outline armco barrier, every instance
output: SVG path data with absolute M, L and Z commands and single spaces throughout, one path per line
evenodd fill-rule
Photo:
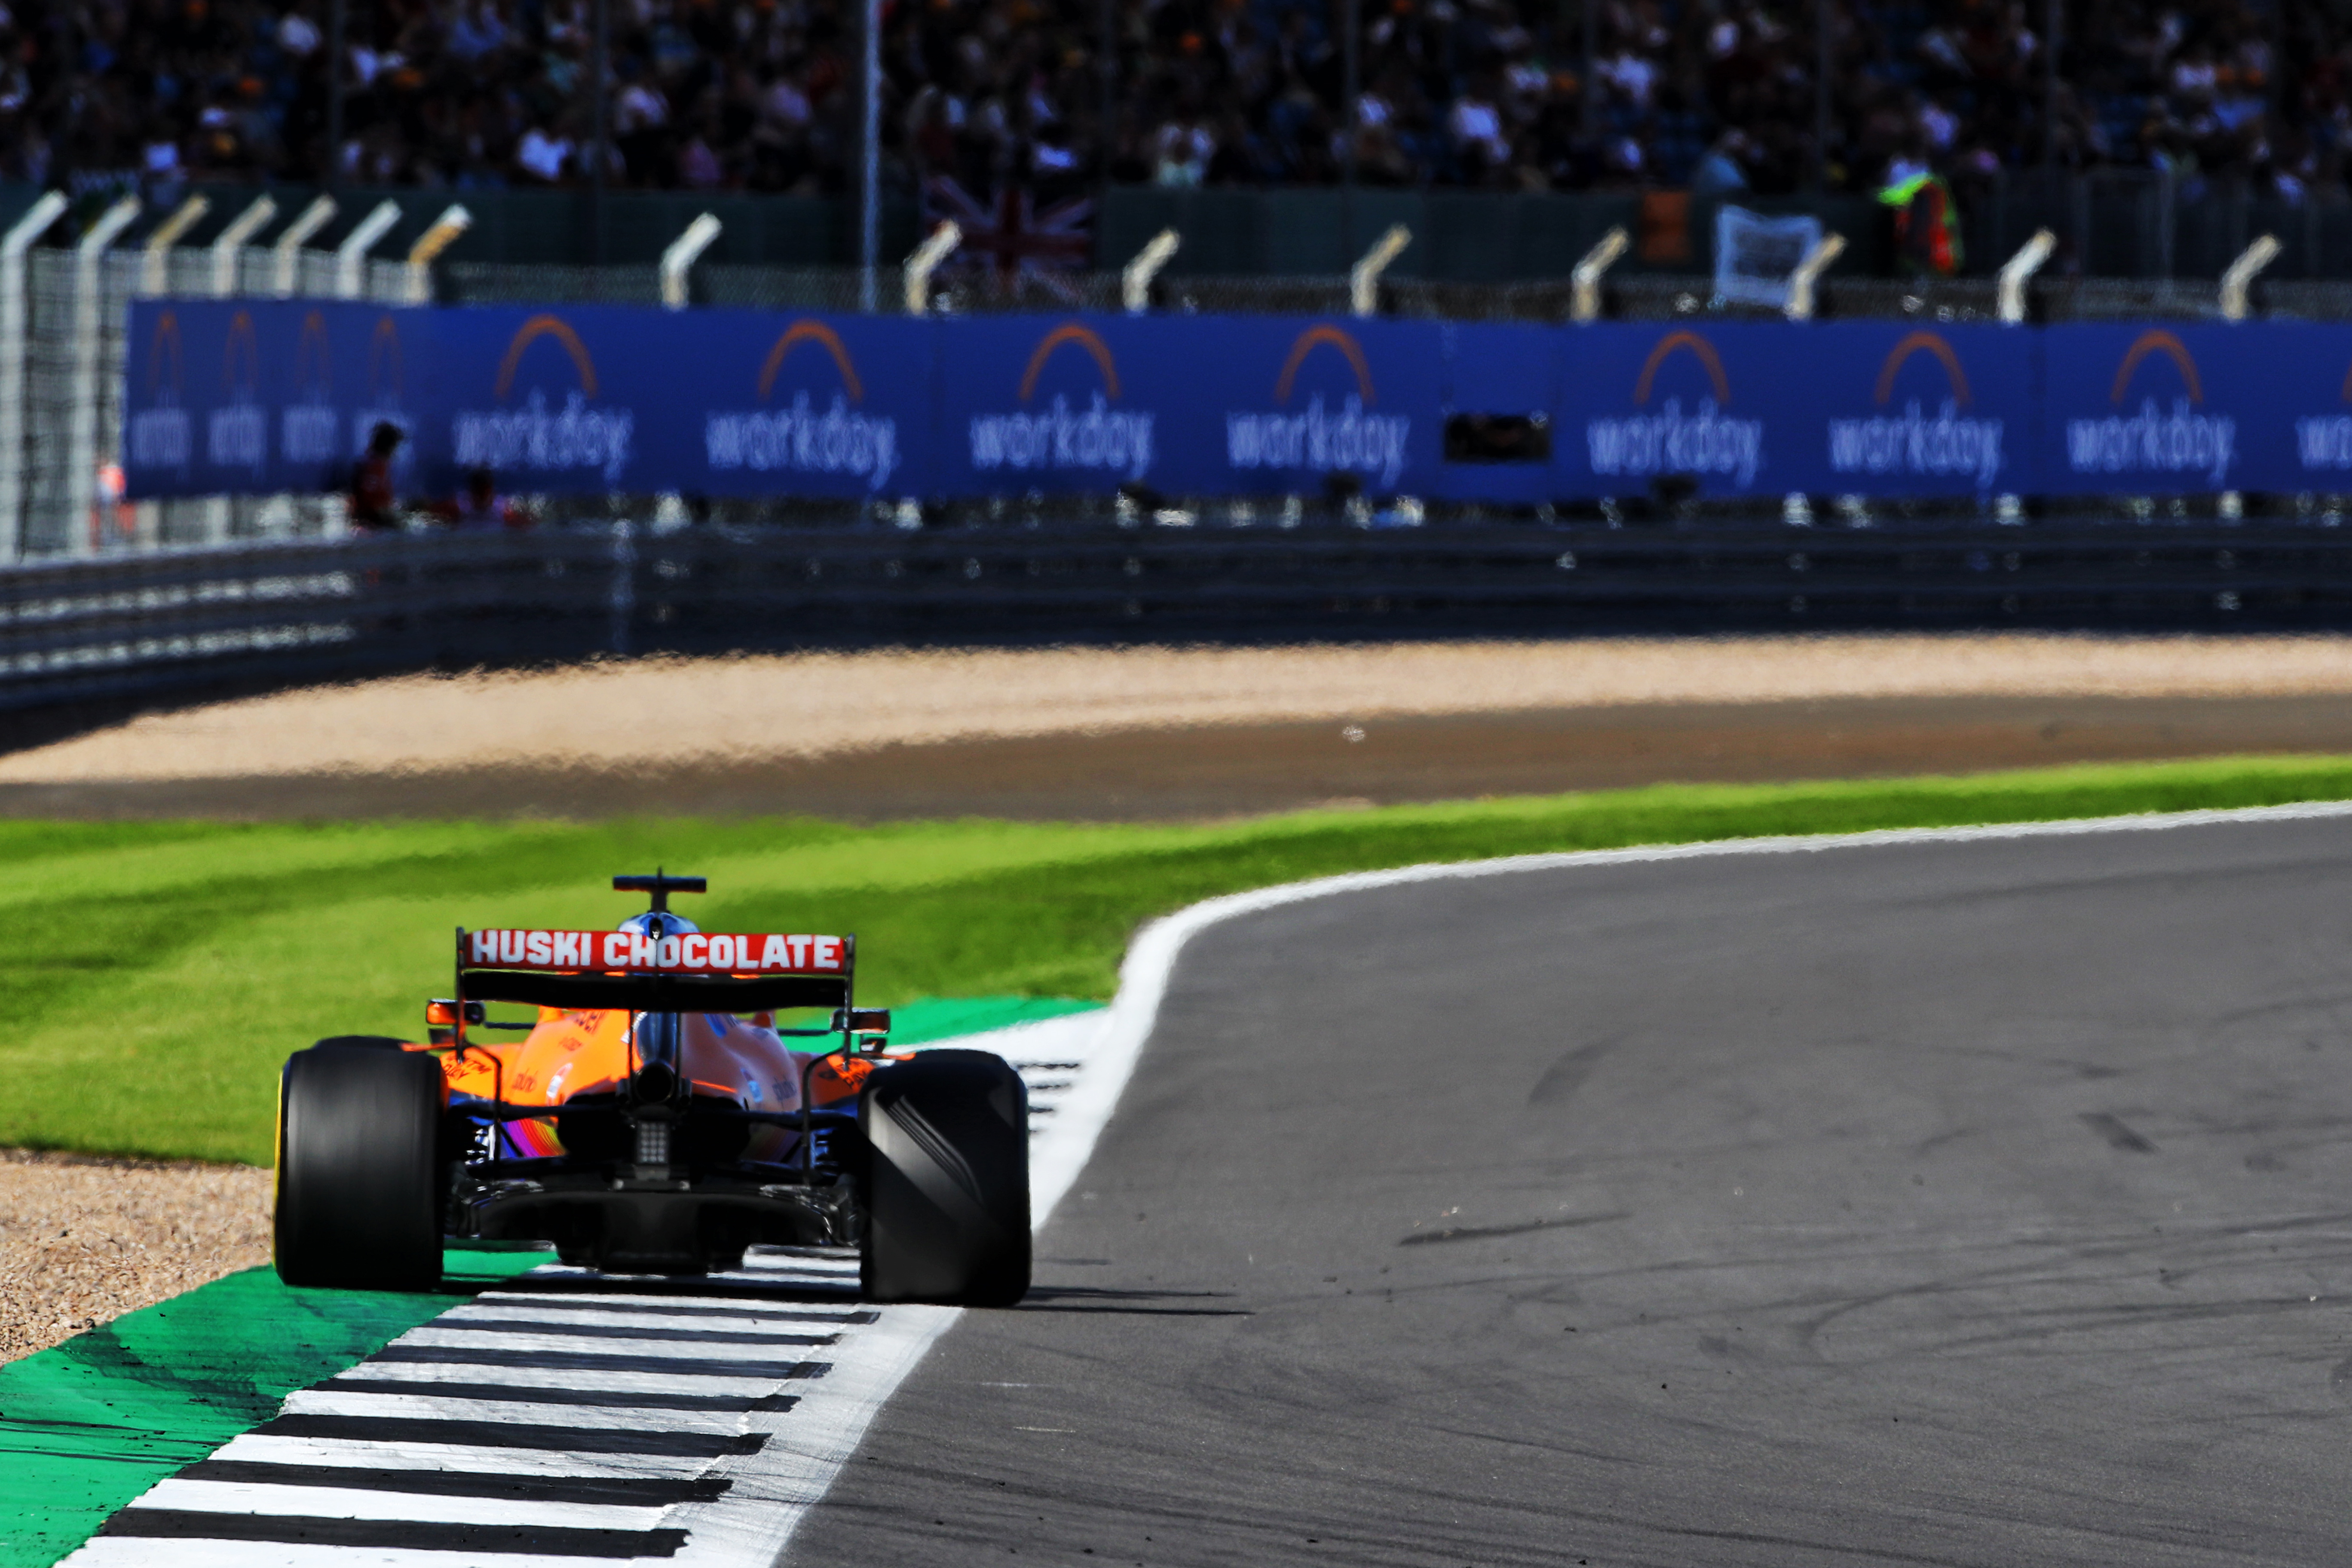
M 520 491 L 924 498 L 1143 489 L 1197 497 L 1319 493 L 1338 480 L 1375 494 L 1526 502 L 1640 493 L 1669 481 L 1714 498 L 1834 493 L 1899 497 L 2329 490 L 2352 484 L 2352 323 L 2065 324 L 2039 328 L 1892 321 L 1527 324 L 1238 316 L 893 318 L 719 310 L 671 312 L 621 307 L 408 309 L 341 302 L 171 300 L 135 303 L 123 404 L 123 459 L 132 497 L 278 493 L 334 487 L 379 421 L 406 429 L 409 489 L 446 491 L 478 464 Z
M 1735 527 L 1163 528 L 1072 531 L 838 530 L 554 530 L 519 535 L 402 537 L 131 556 L 0 573 L 0 707 L 23 707 L 197 688 L 267 688 L 404 669 L 525 665 L 605 653 L 772 651 L 814 647 L 1220 640 L 1269 641 L 1472 635 L 1557 636 L 1654 631 L 2054 626 L 2200 630 L 2342 628 L 2352 625 L 2352 531 L 2269 521 L 2242 525 L 2088 523 L 1854 530 Z

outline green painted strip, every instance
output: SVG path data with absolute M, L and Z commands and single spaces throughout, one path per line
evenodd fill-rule
M 890 1038 L 894 1046 L 912 1046 L 1102 1008 L 1101 1003 L 1054 997 L 991 996 L 975 998 L 930 998 L 894 1006 Z
M 294 1289 L 281 1284 L 271 1268 L 248 1268 L 0 1368 L 0 1568 L 47 1568 L 83 1543 L 110 1514 L 173 1473 L 275 1415 L 285 1396 L 341 1372 L 473 1293 L 549 1260 L 544 1252 L 446 1252 L 442 1294 L 404 1294 Z

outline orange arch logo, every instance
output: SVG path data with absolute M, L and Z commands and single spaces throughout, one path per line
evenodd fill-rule
M 2125 399 L 2132 378 L 2141 363 L 2152 353 L 2162 353 L 2172 360 L 2181 375 L 2192 404 L 2202 404 L 2201 381 L 2194 360 L 2178 336 L 2169 331 L 2156 329 L 2143 332 L 2134 342 L 2120 364 L 2111 389 L 2111 402 L 2119 405 Z
M 170 368 L 168 389 L 175 395 L 184 387 L 184 358 L 182 336 L 174 310 L 165 310 L 159 313 L 152 337 L 148 372 L 148 391 L 152 397 L 163 387 L 164 364 L 168 362 Z
M 758 383 L 758 395 L 763 401 L 767 399 L 788 355 L 796 345 L 804 342 L 817 343 L 829 353 L 852 403 L 862 401 L 862 384 L 851 357 L 838 334 L 826 324 L 810 319 L 793 322 L 775 342 L 765 359 Z
M 224 345 L 223 370 L 223 386 L 225 391 L 243 394 L 248 400 L 257 393 L 260 376 L 260 353 L 257 331 L 249 311 L 239 310 L 232 317 Z
M 494 391 L 499 399 L 509 395 L 521 356 L 539 338 L 552 337 L 568 353 L 575 368 L 583 391 L 592 397 L 597 394 L 597 382 L 593 358 L 573 328 L 550 313 L 530 317 L 515 334 L 503 357 Z
M 1115 359 L 1108 344 L 1094 331 L 1077 322 L 1069 322 L 1055 328 L 1041 340 L 1029 359 L 1020 387 L 1020 399 L 1025 404 L 1033 398 L 1037 382 L 1049 357 L 1064 344 L 1075 344 L 1085 350 L 1097 363 L 1110 397 L 1116 399 L 1121 395 Z
M 387 385 L 396 397 L 403 390 L 404 359 L 397 324 L 392 316 L 387 314 L 380 318 L 371 335 L 368 365 L 369 388 L 371 396 L 381 393 Z
M 321 399 L 331 396 L 332 384 L 331 342 L 321 311 L 312 310 L 306 314 L 298 341 L 295 369 L 295 382 L 298 390 L 313 393 Z
M 1718 354 L 1711 343 L 1696 332 L 1679 329 L 1662 337 L 1645 360 L 1634 390 L 1633 402 L 1637 405 L 1646 404 L 1651 397 L 1657 374 L 1664 361 L 1676 352 L 1688 352 L 1698 360 L 1708 375 L 1717 404 L 1727 405 L 1731 401 L 1728 381 Z
M 1326 324 L 1306 329 L 1294 342 L 1286 360 L 1276 387 L 1276 402 L 1286 404 L 1292 395 L 1297 374 L 1307 355 L 1319 345 L 1334 348 L 1345 357 L 1354 375 L 1361 400 L 1368 407 L 1375 402 L 1373 383 L 1363 351 L 1351 334 L 1337 327 Z
M 1900 341 L 1884 362 L 1875 389 L 1875 403 L 1885 405 L 1893 395 L 1895 379 L 1903 364 L 1916 353 L 1927 353 L 1942 365 L 1957 403 L 1965 407 L 1973 401 L 1966 374 L 1955 351 L 1939 334 L 1927 331 L 1914 331 Z

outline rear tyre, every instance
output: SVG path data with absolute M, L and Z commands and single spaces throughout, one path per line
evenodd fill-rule
M 1011 1306 L 1027 1291 L 1032 1268 L 1025 1084 L 1005 1061 L 987 1052 L 946 1048 L 874 1072 L 860 1099 L 860 1120 L 868 1151 L 866 1187 L 866 1226 L 861 1250 L 861 1282 L 866 1299 L 879 1302 L 919 1301 L 977 1306 Z
M 331 1040 L 289 1057 L 281 1079 L 274 1247 L 277 1271 L 291 1286 L 430 1291 L 441 1276 L 441 1205 L 437 1142 L 445 1094 L 439 1060 L 430 1055 Z

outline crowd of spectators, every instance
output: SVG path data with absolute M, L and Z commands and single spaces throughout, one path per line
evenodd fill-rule
M 1113 0 L 1117 43 L 1106 92 L 1100 0 L 888 0 L 883 38 L 885 139 L 894 184 L 948 175 L 972 192 L 1126 182 L 1163 185 L 1434 184 L 1523 191 L 1691 186 L 1705 192 L 1866 189 L 1923 169 L 1965 183 L 2043 163 L 2244 175 L 2291 196 L 2342 184 L 2352 127 L 2352 30 L 2333 7 L 2221 0 L 2068 0 L 2052 92 L 2046 0 L 1360 0 L 1359 93 L 1349 125 L 1339 0 Z M 578 184 L 591 173 L 592 0 L 349 0 L 341 66 L 331 60 L 329 0 L 5 0 L 0 6 L 0 177 L 63 184 L 320 179 L 328 163 L 352 184 L 520 187 Z M 856 149 L 856 0 L 610 0 L 610 184 L 796 193 L 844 191 Z M 1821 4 L 1829 10 L 1829 136 L 1816 140 Z M 341 138 L 330 136 L 331 70 L 343 79 Z M 1595 5 L 1589 62 L 1581 3 Z

